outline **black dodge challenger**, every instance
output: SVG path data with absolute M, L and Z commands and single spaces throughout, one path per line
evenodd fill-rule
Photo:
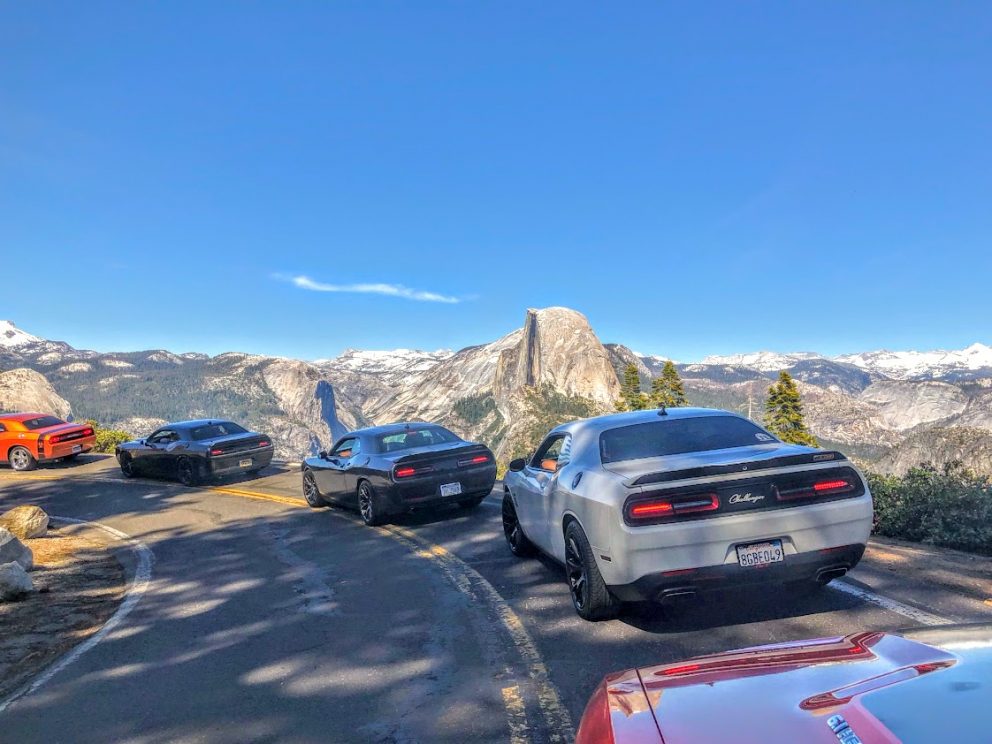
M 254 473 L 271 464 L 274 450 L 271 438 L 267 435 L 249 431 L 234 422 L 220 420 L 194 420 L 168 424 L 158 429 L 147 438 L 123 443 L 114 448 L 123 475 L 129 478 L 138 475 L 156 475 L 176 478 L 185 485 L 195 485 L 205 479 L 245 472 Z
M 338 441 L 331 450 L 305 460 L 303 466 L 303 493 L 308 504 L 316 509 L 332 502 L 357 509 L 366 525 L 382 524 L 389 516 L 414 509 L 452 503 L 467 507 L 478 506 L 491 491 L 495 483 L 496 465 L 493 453 L 484 445 L 465 441 L 440 425 L 424 423 L 399 423 L 353 431 Z

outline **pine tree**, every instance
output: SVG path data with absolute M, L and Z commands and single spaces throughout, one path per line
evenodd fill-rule
M 637 367 L 633 362 L 626 366 L 621 387 L 621 397 L 616 404 L 617 411 L 632 411 L 645 409 L 648 404 L 647 397 L 640 391 L 640 378 Z
M 800 394 L 793 378 L 787 372 L 781 371 L 778 382 L 770 386 L 765 406 L 764 423 L 768 430 L 785 442 L 795 444 L 817 447 L 819 443 L 806 426 Z
M 649 399 L 651 406 L 656 408 L 683 407 L 688 405 L 682 381 L 675 366 L 670 360 L 666 360 L 661 374 L 652 381 L 651 393 Z

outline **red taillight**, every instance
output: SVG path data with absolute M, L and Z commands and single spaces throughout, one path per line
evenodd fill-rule
M 818 482 L 813 485 L 813 490 L 818 493 L 840 490 L 850 487 L 850 484 L 844 480 L 835 480 L 831 481 L 826 481 Z
M 855 486 L 848 480 L 836 479 L 816 482 L 812 484 L 783 489 L 777 489 L 777 500 L 786 501 L 847 492 L 854 490 Z
M 270 442 L 267 440 L 263 440 L 259 442 L 257 446 L 260 447 L 265 447 L 270 446 Z
M 402 468 L 397 468 L 394 472 L 395 477 L 399 478 L 403 478 L 410 477 L 416 474 L 417 470 L 412 467 L 406 467 Z
M 630 510 L 630 516 L 634 518 L 644 518 L 661 516 L 675 513 L 674 507 L 670 501 L 659 501 L 657 502 L 648 502 L 634 505 Z
M 224 452 L 224 450 L 217 448 L 210 450 L 210 455 L 215 456 L 222 455 Z
M 575 744 L 615 744 L 607 687 L 604 681 L 596 689 L 589 701 L 583 714 L 575 740 Z
M 639 502 L 632 505 L 628 510 L 628 517 L 632 520 L 645 520 L 696 513 L 714 511 L 719 509 L 720 503 L 717 494 L 701 494 L 689 496 L 673 497 L 663 499 Z
M 462 467 L 481 464 L 489 462 L 489 455 L 479 455 L 468 459 L 458 460 L 458 466 Z
M 86 437 L 94 435 L 94 429 L 90 428 L 85 428 L 82 433 L 84 437 Z

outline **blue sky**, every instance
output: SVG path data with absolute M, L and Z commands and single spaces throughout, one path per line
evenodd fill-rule
M 0 3 L 0 315 L 36 334 L 95 349 L 243 350 L 309 358 L 326 357 L 346 348 L 455 348 L 490 340 L 522 324 L 526 307 L 566 305 L 585 312 L 602 339 L 681 359 L 756 349 L 841 352 L 875 348 L 959 347 L 992 340 L 992 6 L 986 3 L 412 3 L 239 2 Z

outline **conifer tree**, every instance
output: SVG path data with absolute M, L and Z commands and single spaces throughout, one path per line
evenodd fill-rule
M 675 366 L 670 360 L 666 360 L 661 374 L 652 381 L 651 393 L 649 399 L 651 406 L 656 408 L 683 407 L 688 404 L 682 381 Z
M 616 404 L 617 411 L 632 411 L 645 409 L 648 404 L 647 398 L 640 390 L 640 378 L 637 367 L 633 362 L 626 366 L 621 386 L 621 397 Z
M 764 423 L 768 430 L 780 438 L 784 442 L 815 447 L 819 445 L 815 437 L 811 434 L 806 425 L 799 391 L 794 380 L 786 371 L 781 371 L 778 382 L 770 386 L 765 406 Z

